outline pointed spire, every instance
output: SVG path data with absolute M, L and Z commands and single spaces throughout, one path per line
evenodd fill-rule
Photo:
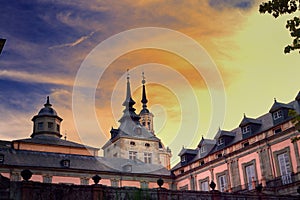
M 43 105 L 46 107 L 51 107 L 53 105 L 51 104 L 50 103 L 49 96 L 47 96 L 47 100 L 45 104 Z
M 122 105 L 127 107 L 125 108 L 129 108 L 132 107 L 135 103 L 136 102 L 132 99 L 131 94 L 130 82 L 129 69 L 127 69 L 127 87 L 126 94 L 126 98 L 123 104 Z
M 128 69 L 127 70 L 127 85 L 126 98 L 122 105 L 126 107 L 125 108 L 123 111 L 124 114 L 123 115 L 119 121 L 120 122 L 122 123 L 123 122 L 130 118 L 132 120 L 136 123 L 140 123 L 137 121 L 141 118 L 135 113 L 135 108 L 133 108 L 133 106 L 135 103 L 131 96 L 130 79 Z
M 142 98 L 141 102 L 143 105 L 142 104 L 142 109 L 140 113 L 149 113 L 149 110 L 147 108 L 147 103 L 148 101 L 146 95 L 146 90 L 145 85 L 146 81 L 145 79 L 144 72 L 142 72 L 142 85 L 143 83 L 142 90 Z

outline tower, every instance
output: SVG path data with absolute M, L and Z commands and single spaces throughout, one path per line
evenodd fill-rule
M 38 114 L 33 117 L 32 120 L 34 124 L 33 128 L 33 132 L 31 136 L 32 138 L 45 136 L 49 136 L 59 138 L 63 137 L 60 133 L 60 125 L 63 119 L 58 116 L 56 111 L 52 108 L 52 104 L 50 104 L 49 96 L 47 96 L 47 100 L 45 104 L 44 103 L 44 108 L 41 109 Z
M 171 152 L 169 148 L 165 148 L 161 140 L 154 135 L 153 126 L 153 116 L 147 108 L 147 102 L 145 86 L 145 80 L 144 75 L 142 83 L 143 85 L 142 98 L 143 108 L 138 116 L 135 112 L 135 108 L 133 107 L 135 103 L 131 96 L 130 79 L 128 73 L 127 77 L 126 94 L 125 100 L 122 105 L 125 107 L 123 114 L 119 121 L 120 125 L 118 129 L 112 128 L 110 132 L 111 133 L 111 137 L 102 148 L 104 152 L 104 157 L 108 157 L 125 158 L 133 160 L 138 160 L 146 163 L 153 164 L 160 164 L 170 170 L 170 162 Z
M 146 89 L 145 85 L 146 81 L 145 79 L 144 72 L 142 74 L 142 101 L 141 99 L 142 106 L 142 110 L 141 110 L 139 115 L 140 117 L 140 123 L 148 130 L 153 134 L 154 134 L 153 123 L 153 119 L 154 115 L 147 109 L 147 104 L 148 102 L 146 94 Z

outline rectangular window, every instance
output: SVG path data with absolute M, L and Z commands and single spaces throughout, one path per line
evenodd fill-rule
M 129 159 L 134 160 L 138 159 L 137 158 L 137 152 L 133 151 L 129 151 Z
M 119 181 L 115 179 L 112 179 L 111 182 L 111 186 L 114 187 L 119 187 Z
M 38 125 L 38 130 L 43 130 L 43 122 L 39 122 Z
M 274 134 L 278 134 L 278 133 L 282 132 L 282 129 L 280 128 L 278 128 L 274 130 Z
M 256 189 L 255 188 L 255 180 L 256 182 L 255 168 L 253 164 L 250 165 L 245 167 L 245 169 L 247 181 L 248 190 Z
M 273 113 L 273 119 L 276 120 L 282 117 L 282 112 L 283 111 L 279 110 Z
M 184 155 L 182 156 L 181 157 L 181 162 L 185 162 L 186 160 L 186 156 Z
M 287 184 L 292 183 L 291 174 L 291 166 L 289 160 L 288 155 L 286 152 L 278 155 L 278 160 L 280 172 L 281 178 L 283 184 Z
M 200 160 L 200 166 L 204 165 L 205 163 L 203 159 L 201 162 Z
M 205 146 L 201 146 L 200 151 L 200 153 L 202 153 L 206 152 L 206 150 Z
M 249 133 L 251 129 L 250 130 L 250 125 L 249 125 L 242 127 L 242 133 L 244 134 Z
M 224 139 L 223 138 L 219 138 L 218 141 L 218 145 L 222 145 L 224 143 Z
M 48 129 L 52 129 L 53 127 L 53 122 L 48 122 Z
M 61 131 L 60 130 L 60 125 L 57 124 L 56 129 L 57 132 Z
M 200 184 L 201 189 L 200 187 L 201 191 L 209 191 L 209 186 L 208 181 L 204 181 L 200 183 Z
M 187 184 L 181 187 L 179 187 L 179 190 L 188 190 L 188 185 Z
M 145 152 L 144 155 L 144 162 L 147 163 L 151 164 L 152 162 L 152 153 L 149 153 Z
M 245 147 L 249 146 L 249 142 L 248 141 L 243 143 L 242 142 L 243 147 Z
M 226 179 L 226 175 L 222 175 L 218 177 L 219 185 L 220 188 L 218 189 L 222 192 L 225 192 L 226 190 L 226 186 L 227 184 Z
M 142 181 L 141 180 L 140 186 L 141 184 L 141 188 L 148 188 L 148 182 Z

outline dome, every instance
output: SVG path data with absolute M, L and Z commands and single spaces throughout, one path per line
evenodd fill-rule
M 47 115 L 57 116 L 57 112 L 52 108 L 50 107 L 45 107 L 43 108 L 39 111 L 38 116 Z
M 44 104 L 44 108 L 43 108 L 39 111 L 38 116 L 46 116 L 44 115 L 50 116 L 48 115 L 53 116 L 57 116 L 57 112 L 52 108 L 52 104 L 50 104 L 49 97 L 48 95 L 46 104 Z

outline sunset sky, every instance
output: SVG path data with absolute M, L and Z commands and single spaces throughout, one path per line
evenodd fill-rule
M 32 132 L 32 118 L 42 107 L 48 95 L 53 106 L 63 120 L 62 127 L 62 134 L 68 134 L 66 139 L 101 148 L 109 137 L 111 127 L 117 128 L 123 110 L 122 103 L 125 98 L 126 69 L 129 69 L 131 85 L 137 113 L 141 110 L 141 72 L 145 73 L 147 85 L 148 106 L 155 116 L 155 132 L 165 145 L 170 147 L 173 153 L 173 165 L 182 146 L 194 149 L 202 137 L 213 138 L 218 129 L 231 130 L 237 127 L 241 121 L 244 113 L 249 117 L 255 118 L 269 111 L 275 97 L 280 102 L 288 103 L 294 99 L 299 91 L 300 55 L 296 52 L 285 55 L 282 49 L 292 41 L 284 26 L 289 16 L 283 16 L 275 20 L 272 16 L 259 14 L 258 7 L 261 1 L 249 0 L 226 0 L 170 1 L 146 0 L 134 1 L 124 0 L 120 1 L 80 0 L 12 0 L 1 3 L 0 37 L 7 40 L 0 58 L 0 140 L 11 140 L 29 137 Z M 151 35 L 146 27 L 163 28 L 185 36 L 195 41 L 203 49 L 202 53 L 193 50 L 186 41 L 168 34 Z M 95 87 L 95 100 L 80 98 L 79 103 L 74 107 L 74 86 L 78 84 L 87 91 Z M 98 81 L 92 86 L 88 76 L 85 80 L 77 79 L 85 65 L 93 66 L 96 71 L 103 70 L 101 76 L 94 74 Z M 178 48 L 185 56 L 159 48 L 144 48 L 143 44 L 154 42 Z M 123 48 L 132 50 L 120 55 L 116 54 L 113 61 L 106 67 L 102 61 Z M 119 43 L 111 39 L 125 33 L 124 40 Z M 201 61 L 195 66 L 186 58 L 190 56 Z M 129 36 L 127 30 L 132 30 L 135 34 Z M 142 35 L 138 35 L 134 30 L 142 30 Z M 103 41 L 108 41 L 108 45 L 103 48 Z M 91 109 L 92 116 L 84 112 Z M 215 123 L 214 116 L 219 119 Z

